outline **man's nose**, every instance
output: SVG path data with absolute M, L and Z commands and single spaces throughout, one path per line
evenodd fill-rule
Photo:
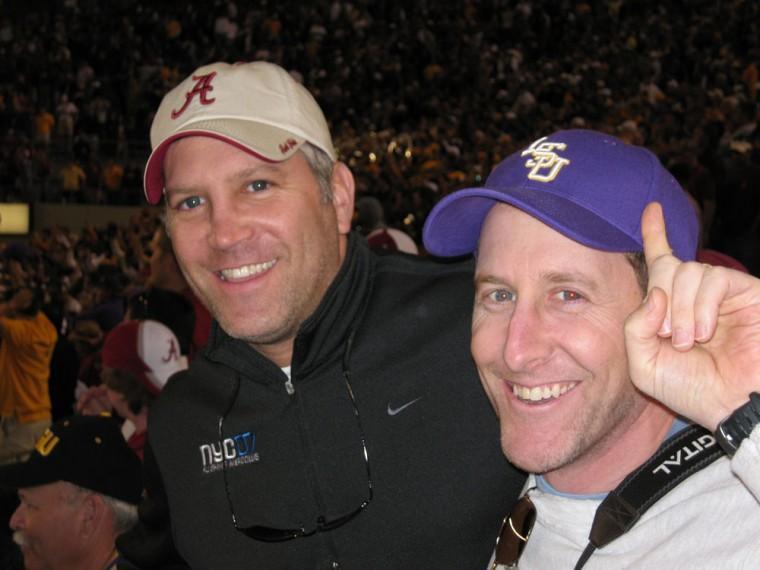
M 12 515 L 9 522 L 9 527 L 14 531 L 23 530 L 25 522 L 25 516 L 23 502 L 16 509 Z
M 538 308 L 528 303 L 522 303 L 518 302 L 510 317 L 505 330 L 505 336 L 503 350 L 503 359 L 509 370 L 516 372 L 529 372 L 547 359 L 551 352 L 551 335 Z
M 219 249 L 227 249 L 246 239 L 250 238 L 254 230 L 250 219 L 239 211 L 235 209 L 233 203 L 226 203 L 220 204 L 218 203 L 213 205 L 211 215 L 211 241 L 213 246 Z

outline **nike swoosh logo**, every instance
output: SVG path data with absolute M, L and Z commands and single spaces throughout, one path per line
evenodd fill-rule
M 418 397 L 396 408 L 392 408 L 390 403 L 388 403 L 387 410 L 387 414 L 390 416 L 395 416 L 421 399 L 421 397 Z

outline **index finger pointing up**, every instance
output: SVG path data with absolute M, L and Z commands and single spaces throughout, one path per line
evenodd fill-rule
M 668 242 L 665 223 L 662 208 L 660 204 L 656 202 L 652 202 L 647 205 L 642 214 L 641 225 L 644 252 L 647 265 L 651 271 L 652 265 L 659 258 L 673 255 L 673 251 Z
M 673 278 L 680 261 L 675 257 L 667 239 L 665 222 L 662 207 L 658 202 L 651 202 L 644 210 L 641 221 L 645 260 L 647 265 L 648 277 L 647 293 L 651 292 L 653 288 L 657 287 L 663 290 L 669 299 L 665 316 L 659 332 L 660 336 L 667 337 L 671 334 L 671 305 L 670 300 L 673 284 Z

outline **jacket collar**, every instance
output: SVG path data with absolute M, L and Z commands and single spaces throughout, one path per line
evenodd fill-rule
M 341 268 L 314 313 L 302 323 L 295 340 L 291 369 L 292 378 L 302 377 L 320 365 L 340 356 L 350 333 L 359 322 L 371 293 L 375 266 L 373 255 L 363 240 L 353 232 L 348 236 L 346 255 Z M 208 343 L 204 353 L 209 360 L 230 366 L 245 376 L 259 377 L 265 369 L 269 374 L 276 373 L 278 378 L 282 374 L 278 366 L 266 358 L 247 343 L 231 337 L 214 321 Z

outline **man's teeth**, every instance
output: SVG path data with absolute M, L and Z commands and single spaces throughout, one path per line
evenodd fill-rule
M 272 260 L 267 262 L 242 266 L 236 268 L 226 269 L 219 272 L 224 280 L 237 280 L 246 278 L 266 271 L 275 265 L 276 260 Z
M 571 389 L 575 387 L 576 382 L 571 383 L 555 384 L 534 387 L 531 388 L 523 386 L 513 385 L 513 393 L 519 400 L 531 401 L 535 402 L 552 398 L 557 398 L 564 394 Z

